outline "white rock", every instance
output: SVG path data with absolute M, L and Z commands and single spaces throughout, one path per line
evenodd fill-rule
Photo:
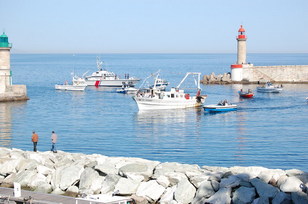
M 220 188 L 219 191 L 217 191 L 214 195 L 209 198 L 205 200 L 205 202 L 213 204 L 222 204 L 222 203 L 226 204 L 230 204 L 231 202 L 231 188 Z
M 190 178 L 190 182 L 197 188 L 199 188 L 201 184 L 205 181 L 209 180 L 210 176 L 211 175 L 202 174 L 198 176 L 194 176 Z
M 138 188 L 136 194 L 137 196 L 141 196 L 146 197 L 148 201 L 153 202 L 155 203 L 160 197 L 164 192 L 165 190 L 165 188 L 157 183 L 155 180 L 151 180 L 147 182 L 141 182 L 141 183 Z
M 16 167 L 17 172 L 25 170 L 32 170 L 36 169 L 39 164 L 37 161 L 30 159 L 21 159 L 20 158 L 19 163 Z
M 184 179 L 185 180 L 187 180 L 187 176 L 185 174 L 177 172 L 167 172 L 169 173 L 165 173 L 165 175 L 169 180 L 171 186 L 178 184 L 180 181 Z
M 169 179 L 165 176 L 159 176 L 156 180 L 158 184 L 159 184 L 166 188 L 170 185 L 170 183 Z
M 78 187 L 76 186 L 70 186 L 67 190 L 67 192 L 78 193 L 79 191 Z
M 55 189 L 50 193 L 54 194 L 61 195 L 65 193 L 65 192 L 60 189 L 61 188 L 57 188 Z
M 191 203 L 193 199 L 195 196 L 196 190 L 194 186 L 187 180 L 189 179 L 182 179 L 177 185 L 177 187 L 175 193 L 175 200 L 180 203 L 186 204 Z
M 300 186 L 302 183 L 303 182 L 294 176 L 290 177 L 289 177 L 285 180 L 286 181 L 279 186 L 279 187 L 281 191 L 286 192 L 300 192 L 302 191 L 300 187 Z
M 61 171 L 60 176 L 60 183 L 59 185 L 60 189 L 64 191 L 69 187 L 74 184 L 78 181 L 79 181 L 81 174 L 84 170 L 83 166 L 68 166 Z
M 246 174 L 248 175 L 250 179 L 255 178 L 262 172 L 268 170 L 267 168 L 256 166 L 247 167 L 243 167 L 235 166 L 236 167 L 232 167 L 228 169 L 232 172 L 233 175 L 240 174 Z
M 120 178 L 118 182 L 115 186 L 115 191 L 116 191 L 120 192 L 117 194 L 122 195 L 128 195 L 135 194 L 140 183 L 130 179 L 124 178 Z
M 97 170 L 101 172 L 102 173 L 104 174 L 102 175 L 116 174 L 118 173 L 118 169 L 116 169 L 115 165 L 108 161 L 109 160 L 104 160 L 104 163 L 102 164 L 98 164 L 100 165 L 95 166 L 95 170 Z
M 114 192 L 115 186 L 117 182 L 118 182 L 121 177 L 117 175 L 113 174 L 110 174 L 106 176 L 102 184 L 101 193 L 104 194 L 111 192 Z
M 14 182 L 20 183 L 22 187 L 23 186 L 27 186 L 33 179 L 36 175 L 38 173 L 34 170 L 24 170 L 26 171 L 22 171 L 17 174 L 16 175 L 15 181 Z
M 35 188 L 41 186 L 39 185 L 47 184 L 47 180 L 46 176 L 42 175 L 44 174 L 37 173 L 36 175 L 32 177 L 30 181 L 27 185 L 30 187 Z
M 42 165 L 38 165 L 37 168 L 37 172 L 46 176 L 53 173 L 55 170 Z
M 98 172 L 91 168 L 86 168 L 81 174 L 80 176 L 79 189 L 82 192 L 88 194 L 92 194 L 97 191 L 100 191 L 104 179 L 105 178 L 101 176 L 100 177 Z
M 20 159 L 9 159 L 5 158 L 7 159 L 0 159 L 0 175 L 7 176 L 5 175 L 15 173 L 17 172 L 16 169 L 20 161 Z
M 171 186 L 173 187 L 168 187 L 165 191 L 161 197 L 160 201 L 158 201 L 162 204 L 168 204 L 172 202 L 174 197 L 175 189 L 176 191 L 176 186 Z
M 202 203 L 205 199 L 210 197 L 211 196 L 215 194 L 215 192 L 212 186 L 211 181 L 204 181 L 197 190 L 196 195 L 193 200 L 192 202 L 193 204 Z
M 40 185 L 36 187 L 34 191 L 44 193 L 51 193 L 52 191 L 52 186 L 50 184 L 46 183 L 41 183 Z

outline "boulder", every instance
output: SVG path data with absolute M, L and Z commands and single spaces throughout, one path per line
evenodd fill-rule
M 102 181 L 101 193 L 104 194 L 111 192 L 114 192 L 115 186 L 117 182 L 118 182 L 121 177 L 119 175 L 113 174 L 108 174 L 105 178 L 103 182 Z
M 170 185 L 170 183 L 169 179 L 165 176 L 160 176 L 156 179 L 157 183 L 166 188 Z
M 259 179 L 255 178 L 251 180 L 252 185 L 256 188 L 258 195 L 261 197 L 274 198 L 279 191 L 278 189 L 269 184 L 265 183 Z
M 28 186 L 31 182 L 36 176 L 37 172 L 34 170 L 24 170 L 26 171 L 22 171 L 16 174 L 16 176 L 14 180 L 14 182 L 20 183 L 21 186 Z
M 183 173 L 175 172 L 169 172 L 164 175 L 169 179 L 169 181 L 171 186 L 178 184 L 180 181 L 184 179 L 187 180 L 187 176 Z
M 54 173 L 55 170 L 42 165 L 38 165 L 36 169 L 37 169 L 37 172 L 46 176 Z
M 10 159 L 6 158 L 4 159 L 0 159 L 0 175 L 6 176 L 6 175 L 18 172 L 16 170 L 16 169 L 20 161 L 20 159 Z
M 28 186 L 34 189 L 42 185 L 47 184 L 48 184 L 46 176 L 45 176 L 42 174 L 38 173 L 32 178 L 31 179 L 27 185 Z
M 100 177 L 98 172 L 91 168 L 88 167 L 84 169 L 80 176 L 79 189 L 82 192 L 88 194 L 98 193 L 101 190 L 103 181 L 104 181 L 104 177 L 101 176 Z
M 255 178 L 259 175 L 260 175 L 261 172 L 268 170 L 267 168 L 257 166 L 243 167 L 236 166 L 234 167 L 229 168 L 233 175 L 242 174 L 247 175 L 250 179 Z
M 281 184 L 279 187 L 281 191 L 286 192 L 299 192 L 303 190 L 300 187 L 300 186 L 302 183 L 303 182 L 294 176 L 290 176 L 292 177 L 289 177 L 282 183 Z
M 201 175 L 190 177 L 190 182 L 197 188 L 199 188 L 201 184 L 205 181 L 209 180 L 210 176 L 211 175 L 202 174 Z
M 168 204 L 172 202 L 174 197 L 175 189 L 176 191 L 176 186 L 171 186 L 173 187 L 168 187 L 165 191 L 161 197 L 159 201 L 159 203 L 164 204 Z
M 283 192 L 278 192 L 272 201 L 272 204 L 289 204 L 293 203 L 291 201 L 291 197 L 290 195 Z
M 151 180 L 147 182 L 141 182 L 141 183 L 138 188 L 136 194 L 137 196 L 141 196 L 146 197 L 148 201 L 152 203 L 157 201 L 164 192 L 165 190 L 165 188 L 157 183 L 155 180 Z
M 308 195 L 306 193 L 302 192 L 292 192 L 291 195 L 292 202 L 295 204 L 307 204 L 308 202 Z
M 52 191 L 52 186 L 50 184 L 46 183 L 41 183 L 40 185 L 36 186 L 34 191 L 44 193 L 51 193 Z
M 37 161 L 30 159 L 21 159 L 20 158 L 19 163 L 16 167 L 16 170 L 17 172 L 25 170 L 32 170 L 36 169 L 39 164 Z
M 116 174 L 118 174 L 118 169 L 116 169 L 115 165 L 110 162 L 107 160 L 105 160 L 103 164 L 99 164 L 93 168 L 98 171 L 103 175 Z
M 241 179 L 236 176 L 232 175 L 227 178 L 223 178 L 220 183 L 220 188 L 223 188 L 228 187 L 226 188 L 232 187 L 230 188 L 234 187 L 239 186 Z
M 119 174 L 122 175 L 126 176 L 130 174 L 137 175 L 142 175 L 144 178 L 144 180 L 149 180 L 150 176 L 151 178 L 154 170 L 154 169 L 158 163 L 159 162 L 147 162 L 145 163 L 134 163 L 128 164 L 124 166 L 122 166 L 119 170 Z
M 177 187 L 174 194 L 175 199 L 178 203 L 187 204 L 191 202 L 195 196 L 196 190 L 194 186 L 187 180 L 189 179 L 182 179 L 177 185 Z
M 232 203 L 237 204 L 253 203 L 252 202 L 256 196 L 255 188 L 241 187 L 240 187 L 233 193 L 232 202 Z
M 195 203 L 197 203 L 195 204 L 200 203 L 207 198 L 208 198 L 215 194 L 215 192 L 212 186 L 211 181 L 204 181 L 197 190 L 196 193 L 196 194 L 192 202 L 193 204 Z
M 53 194 L 62 195 L 66 192 L 63 191 L 58 187 L 56 188 L 51 192 Z
M 76 193 L 76 195 L 79 191 L 78 187 L 76 186 L 72 186 L 68 187 L 68 188 L 66 192 Z
M 121 177 L 115 186 L 115 191 L 120 192 L 117 194 L 122 195 L 130 195 L 135 194 L 140 183 L 133 180 Z
M 211 198 L 206 199 L 204 203 L 218 204 L 222 204 L 222 203 L 226 204 L 230 204 L 231 202 L 231 188 L 220 188 L 215 194 L 210 197 Z
M 81 174 L 84 170 L 83 166 L 78 166 L 72 165 L 74 166 L 70 166 L 63 168 L 59 175 L 60 175 L 60 183 L 59 185 L 60 189 L 64 191 L 69 187 L 79 181 Z

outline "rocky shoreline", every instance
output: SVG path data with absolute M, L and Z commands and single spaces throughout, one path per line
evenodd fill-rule
M 125 196 L 130 196 L 139 204 L 154 203 L 173 204 L 230 203 L 240 204 L 245 203 L 299 203 L 308 203 L 307 187 L 308 183 L 308 173 L 294 169 L 289 170 L 269 169 L 262 167 L 216 167 L 192 165 L 176 163 L 164 163 L 137 158 L 109 157 L 97 154 L 88 155 L 77 153 L 69 153 L 61 151 L 57 153 L 47 152 L 33 152 L 14 149 L 0 148 L 0 182 L 2 187 L 12 187 L 14 182 L 20 183 L 22 187 L 40 192 L 76 196 L 82 194 L 114 194 Z

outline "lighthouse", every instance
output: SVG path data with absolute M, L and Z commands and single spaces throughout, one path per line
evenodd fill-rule
M 27 90 L 26 85 L 12 85 L 12 77 L 10 63 L 10 51 L 12 47 L 12 44 L 8 42 L 8 37 L 3 31 L 3 33 L 0 37 L 0 102 L 21 101 L 30 99 L 27 96 Z
M 6 92 L 8 87 L 11 85 L 11 79 L 10 60 L 10 51 L 12 47 L 11 43 L 8 42 L 8 37 L 3 31 L 3 33 L 0 37 L 0 94 Z
M 247 38 L 245 32 L 245 30 L 242 25 L 241 25 L 238 31 L 237 42 L 237 63 L 232 65 L 231 66 L 231 77 L 232 81 L 242 81 L 243 79 L 243 68 L 252 65 L 247 64 L 246 59 L 247 52 L 246 51 L 246 42 Z

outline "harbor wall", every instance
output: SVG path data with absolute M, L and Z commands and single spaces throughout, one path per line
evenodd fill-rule
M 278 66 L 262 66 L 244 67 L 243 70 L 243 81 L 256 82 L 263 81 L 282 82 L 293 83 L 291 82 L 300 83 L 307 83 L 308 81 L 308 65 L 282 65 Z
M 0 102 L 17 101 L 22 101 L 30 99 L 27 96 L 27 90 L 26 85 L 10 85 L 6 87 L 6 92 L 2 93 L 0 93 Z
M 23 188 L 45 193 L 79 195 L 84 194 L 103 194 L 123 196 L 130 196 L 138 204 L 154 203 L 171 204 L 227 203 L 308 203 L 307 187 L 308 183 L 308 173 L 294 169 L 287 170 L 277 169 L 270 169 L 256 166 L 246 167 L 217 167 L 192 165 L 173 162 L 164 162 L 154 161 L 138 158 L 116 157 L 109 157 L 97 154 L 88 155 L 77 153 L 69 153 L 61 151 L 55 152 L 33 152 L 16 149 L 0 148 L 0 183 L 2 187 L 12 187 L 14 182 L 20 183 Z

